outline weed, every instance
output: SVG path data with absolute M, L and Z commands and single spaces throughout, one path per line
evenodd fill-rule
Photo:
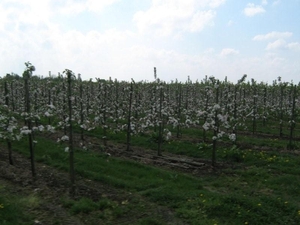
M 239 163 L 244 161 L 245 156 L 242 150 L 241 150 L 235 145 L 229 149 L 225 149 L 223 152 L 223 158 L 230 161 Z

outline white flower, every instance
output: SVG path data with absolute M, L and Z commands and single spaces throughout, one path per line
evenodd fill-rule
M 187 124 L 187 125 L 191 123 L 191 120 L 190 119 L 186 119 L 185 124 Z
M 203 126 L 202 125 L 203 129 L 207 131 L 209 128 L 209 123 L 205 122 Z
M 52 115 L 47 111 L 43 114 L 47 117 L 50 117 Z
M 218 114 L 217 117 L 220 121 L 223 121 L 224 119 L 224 117 L 220 114 Z
M 68 141 L 69 139 L 70 138 L 66 135 L 63 136 L 63 138 L 62 136 L 60 140 L 63 141 Z
M 197 113 L 198 118 L 199 117 L 205 114 L 205 111 L 200 111 L 200 109 Z
M 51 104 L 47 106 L 51 109 L 55 109 L 55 106 L 51 103 Z
M 224 132 L 221 132 L 217 134 L 218 139 L 219 138 L 223 138 L 222 137 L 224 134 Z
M 26 112 L 22 112 L 21 115 L 23 117 L 28 116 L 28 113 Z
M 31 129 L 30 131 L 27 126 L 24 126 L 24 127 L 20 129 L 21 136 L 22 135 L 27 135 L 31 133 Z
M 13 133 L 13 130 L 16 129 L 16 126 L 9 126 L 7 129 L 8 132 Z
M 235 134 L 231 134 L 230 133 L 229 138 L 231 141 L 235 141 L 236 139 L 236 135 Z
M 219 104 L 215 104 L 217 105 L 214 105 L 213 109 L 215 110 L 219 110 L 221 108 Z
M 52 132 L 50 133 L 54 133 L 55 132 L 55 128 L 53 126 L 49 125 L 47 125 L 47 131 Z
M 69 152 L 69 147 L 67 147 L 63 150 L 66 152 Z
M 83 124 L 79 126 L 81 127 L 81 128 L 86 130 L 87 128 L 88 127 L 84 124 Z
M 34 127 L 36 126 L 32 127 L 33 132 L 34 131 L 38 130 L 38 127 Z
M 38 126 L 38 130 L 42 132 L 43 130 L 44 132 L 44 127 L 45 126 L 42 125 Z

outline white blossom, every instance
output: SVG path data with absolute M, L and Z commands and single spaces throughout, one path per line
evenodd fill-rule
M 215 111 L 221 109 L 220 105 L 219 104 L 215 104 L 213 108 Z
M 43 130 L 44 132 L 44 126 L 43 125 L 39 125 L 38 128 L 38 130 L 42 132 Z
M 236 135 L 235 134 L 231 134 L 230 133 L 229 138 L 231 141 L 235 141 L 236 139 Z
M 27 128 L 29 127 L 25 126 L 24 127 L 20 129 L 21 136 L 22 135 L 27 135 L 31 133 L 32 131 Z
M 217 134 L 218 139 L 219 138 L 222 138 L 224 134 L 224 132 L 222 130 L 221 132 Z
M 87 129 L 87 126 L 84 124 L 83 124 L 79 126 L 81 127 L 81 128 L 85 130 Z
M 51 109 L 55 109 L 55 107 L 52 103 L 50 105 L 46 105 Z
M 168 131 L 166 135 L 166 140 L 169 140 L 170 139 L 172 135 L 170 131 Z
M 47 111 L 43 114 L 47 117 L 53 116 Z
M 68 141 L 69 139 L 69 137 L 67 135 L 63 135 L 65 136 L 62 136 L 60 140 L 63 141 Z
M 51 126 L 52 125 L 47 125 L 46 127 L 47 131 L 51 132 L 52 133 L 56 132 L 55 131 L 55 127 Z
M 202 125 L 203 129 L 207 131 L 208 130 L 210 125 L 209 124 L 208 122 L 205 122 L 203 126 Z

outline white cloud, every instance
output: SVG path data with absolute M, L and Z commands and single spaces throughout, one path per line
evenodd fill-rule
M 83 12 L 83 11 L 100 12 L 106 7 L 115 3 L 119 1 L 120 0 L 91 0 L 81 1 L 71 0 L 67 0 L 64 5 L 62 5 L 58 6 L 61 13 L 70 15 L 73 14 L 77 14 Z
M 142 33 L 151 33 L 157 36 L 167 36 L 175 33 L 182 32 L 198 32 L 202 31 L 205 27 L 213 25 L 213 20 L 216 15 L 216 11 L 214 9 L 219 6 L 225 2 L 225 0 L 205 0 L 201 1 L 193 0 L 153 0 L 150 9 L 144 11 L 140 11 L 135 14 L 133 20 L 137 24 L 138 30 Z
M 275 41 L 268 44 L 266 48 L 266 50 L 274 50 L 285 47 L 286 46 L 286 42 L 282 39 L 279 39 Z
M 294 50 L 298 51 L 300 48 L 300 43 L 298 42 L 286 43 L 288 42 L 284 39 L 290 38 L 293 34 L 292 32 L 280 32 L 272 31 L 272 32 L 265 34 L 260 35 L 256 35 L 252 40 L 257 41 L 268 41 L 276 39 L 274 40 L 276 41 L 269 42 L 266 47 L 265 49 L 268 51 L 282 49 L 287 49 Z
M 294 42 L 287 44 L 287 47 L 292 50 L 299 51 L 300 51 L 300 43 L 298 42 Z
M 287 43 L 287 42 L 282 39 L 279 39 L 275 41 L 268 44 L 266 48 L 266 50 L 271 51 L 269 50 L 286 49 L 297 51 L 299 51 L 300 49 L 300 43 L 298 42 Z
M 256 41 L 261 41 L 273 39 L 287 38 L 292 36 L 294 34 L 291 32 L 278 32 L 274 31 L 263 35 L 257 35 L 252 39 Z
M 215 8 L 219 7 L 220 6 L 226 2 L 226 0 L 211 0 L 209 4 L 210 7 Z
M 222 49 L 222 50 L 220 54 L 220 56 L 224 56 L 233 55 L 239 54 L 239 51 L 231 48 L 226 48 Z
M 101 11 L 118 0 L 105 1 L 71 0 L 60 1 L 46 0 L 41 1 L 31 0 L 0 0 L 0 52 L 1 76 L 9 72 L 14 72 L 21 75 L 24 69 L 24 62 L 31 61 L 37 68 L 36 74 L 47 76 L 50 69 L 55 74 L 67 68 L 77 73 L 81 73 L 83 79 L 98 77 L 105 79 L 110 77 L 129 81 L 131 77 L 137 80 L 153 80 L 153 66 L 157 67 L 159 78 L 169 81 L 177 78 L 185 82 L 189 74 L 193 80 L 203 79 L 205 75 L 215 75 L 218 79 L 222 79 L 226 76 L 232 81 L 239 79 L 245 73 L 257 80 L 270 81 L 283 74 L 288 74 L 285 80 L 290 80 L 292 76 L 296 77 L 300 70 L 299 57 L 300 45 L 299 40 L 287 41 L 294 34 L 290 32 L 272 32 L 255 36 L 252 40 L 259 41 L 266 41 L 265 56 L 248 57 L 238 51 L 239 46 L 232 46 L 219 50 L 218 43 L 201 41 L 202 35 L 192 35 L 196 40 L 195 44 L 185 38 L 184 32 L 199 32 L 209 26 L 213 26 L 217 13 L 217 8 L 224 4 L 225 0 L 154 0 L 150 8 L 135 14 L 135 23 L 129 25 L 136 25 L 140 32 L 122 31 L 110 28 L 106 30 L 89 30 L 81 31 L 79 26 L 73 25 L 67 28 L 76 27 L 77 30 L 63 30 L 63 22 L 73 23 L 64 15 L 60 14 L 62 9 L 64 13 L 69 14 L 86 12 L 78 17 L 72 16 L 76 22 L 90 12 Z M 172 35 L 180 38 L 164 44 L 170 39 L 152 39 L 153 35 Z M 264 5 L 266 1 L 258 0 L 258 4 Z M 267 5 L 272 5 L 273 1 L 269 0 Z M 234 23 L 229 20 L 228 25 Z M 105 27 L 112 27 L 109 23 Z M 178 46 L 171 46 L 174 42 Z M 139 35 L 147 33 L 152 35 Z M 285 51 L 275 52 L 279 49 Z M 201 45 L 197 42 L 206 43 Z
M 265 9 L 260 5 L 256 5 L 252 3 L 248 3 L 246 7 L 243 11 L 245 15 L 251 17 L 258 14 L 265 13 Z
M 266 0 L 262 0 L 261 4 L 263 5 L 267 5 L 268 3 L 268 1 Z
M 86 4 L 87 9 L 90 11 L 99 12 L 101 11 L 106 7 L 115 3 L 119 1 L 120 0 L 88 0 Z
M 215 11 L 209 10 L 207 11 L 201 11 L 194 14 L 190 23 L 188 30 L 192 32 L 198 32 L 204 29 L 204 27 L 208 25 L 209 24 L 213 24 L 213 18 L 215 17 L 216 13 Z
M 219 7 L 227 1 L 225 0 L 199 0 L 201 1 L 197 0 L 187 0 L 191 3 L 195 5 L 195 7 L 200 8 L 204 8 L 208 7 L 211 8 L 215 8 Z M 177 1 L 181 2 L 179 1 L 183 2 L 182 0 L 173 0 L 173 2 Z M 172 0 L 169 1 L 172 2 Z
M 66 4 L 60 3 L 64 5 L 62 5 L 56 6 L 61 14 L 72 15 L 77 14 L 83 12 L 86 8 L 85 2 L 76 2 L 73 0 L 68 0 L 64 3 Z
M 17 27 L 24 24 L 31 25 L 39 25 L 43 23 L 48 23 L 49 19 L 52 14 L 49 9 L 49 4 L 50 0 L 41 1 L 27 0 L 22 1 L 18 0 L 10 1 L 4 0 L 0 6 L 1 16 L 1 20 L 2 26 L 6 24 L 11 27 Z

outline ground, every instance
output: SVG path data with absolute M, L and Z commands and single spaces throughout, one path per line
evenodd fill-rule
M 2 146 L 0 153 L 0 186 L 6 188 L 10 194 L 21 196 L 36 196 L 43 201 L 33 207 L 28 207 L 28 214 L 34 215 L 34 224 L 41 224 L 45 225 L 49 224 L 90 224 L 92 221 L 86 221 L 84 214 L 78 215 L 72 215 L 62 204 L 62 199 L 70 197 L 69 188 L 69 174 L 49 166 L 42 163 L 36 163 L 36 167 L 37 175 L 35 179 L 32 178 L 30 163 L 30 158 L 13 151 L 14 165 L 9 165 L 7 153 Z M 148 164 L 172 170 L 177 170 L 186 173 L 197 175 L 204 173 L 213 172 L 212 168 L 209 161 L 200 160 L 187 157 L 179 157 L 166 152 L 163 157 L 157 157 L 155 151 L 135 147 L 129 152 L 124 151 L 126 145 L 109 144 L 105 151 L 107 155 L 119 157 L 129 160 L 135 160 L 145 164 Z M 97 201 L 104 197 L 120 203 L 126 200 L 133 198 L 133 194 L 116 189 L 101 183 L 85 179 L 76 175 L 76 191 L 74 199 L 78 199 L 85 197 L 92 199 L 93 201 Z M 148 207 L 147 211 L 137 213 L 133 212 L 127 217 L 123 217 L 110 224 L 130 224 L 140 218 L 150 216 L 154 213 L 162 215 L 164 221 L 168 224 L 183 224 L 185 223 L 177 219 L 171 209 L 165 208 L 161 206 L 153 205 Z M 140 199 L 140 201 L 144 201 L 151 205 L 146 199 Z M 97 220 L 92 223 L 98 224 Z M 136 217 L 131 217 L 134 213 Z

